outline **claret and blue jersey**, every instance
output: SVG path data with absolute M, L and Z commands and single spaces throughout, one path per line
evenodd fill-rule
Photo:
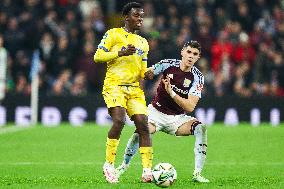
M 201 99 L 201 92 L 203 87 L 204 81 L 204 77 L 202 73 L 193 65 L 191 72 L 185 72 L 180 69 L 181 60 L 173 59 L 164 59 L 158 63 L 153 66 L 155 75 L 163 74 L 162 78 L 166 78 L 167 75 L 170 79 L 170 83 L 174 92 L 175 92 L 180 96 L 184 98 L 188 98 L 188 95 L 192 95 L 197 96 Z M 161 112 L 166 114 L 173 115 L 183 114 L 184 110 L 176 103 L 174 101 L 168 94 L 165 89 L 163 82 L 160 82 L 159 86 L 158 86 L 156 95 L 152 101 L 152 105 Z

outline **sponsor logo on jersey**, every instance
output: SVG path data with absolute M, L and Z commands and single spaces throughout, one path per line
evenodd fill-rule
M 171 85 L 172 89 L 177 92 L 184 94 L 188 94 L 190 92 L 187 90 L 183 90 L 179 88 L 174 85 Z
M 139 56 L 143 56 L 144 52 L 142 49 L 138 48 L 136 48 L 136 52 Z M 121 50 L 126 50 L 126 47 L 122 46 Z
M 144 52 L 142 49 L 136 48 L 136 51 L 139 56 L 141 56 L 145 53 Z
M 189 87 L 190 83 L 191 85 L 191 80 L 190 80 L 186 78 L 185 79 L 183 85 L 185 87 Z

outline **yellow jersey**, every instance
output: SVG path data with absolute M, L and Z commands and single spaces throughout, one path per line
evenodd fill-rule
M 120 85 L 124 85 L 139 86 L 139 81 L 144 78 L 144 74 L 147 68 L 147 57 L 149 49 L 148 43 L 146 39 L 136 34 L 128 32 L 123 28 L 114 28 L 107 31 L 103 37 L 100 43 L 94 56 L 94 61 L 98 63 L 101 62 L 107 62 L 107 69 L 106 76 L 104 82 L 104 87 Z M 127 47 L 128 43 L 134 45 L 137 51 L 132 55 L 119 57 L 117 52 Z

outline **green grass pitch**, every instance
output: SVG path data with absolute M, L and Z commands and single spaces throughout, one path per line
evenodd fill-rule
M 95 188 L 99 189 L 108 188 L 134 189 L 139 188 L 159 188 L 153 184 L 145 184 L 140 182 L 142 168 L 140 162 L 140 154 L 135 157 L 128 172 L 120 178 L 120 183 L 113 185 L 106 183 L 102 173 L 102 166 L 104 162 L 105 148 L 105 141 L 109 127 L 101 127 L 90 123 L 76 128 L 65 123 L 55 128 L 47 128 L 40 125 L 32 128 L 10 133 L 1 132 L 4 128 L 0 129 L 0 188 Z M 168 162 L 174 165 L 178 174 L 177 180 L 171 188 L 197 188 L 235 188 L 257 188 L 273 188 L 277 189 L 284 188 L 284 124 L 274 127 L 264 124 L 255 128 L 246 123 L 235 127 L 227 127 L 221 124 L 216 124 L 208 128 L 208 145 L 207 160 L 203 173 L 211 182 L 207 184 L 192 183 L 191 178 L 194 164 L 193 147 L 194 140 L 192 136 L 179 138 L 160 133 L 153 136 L 154 156 L 154 164 L 161 162 Z M 121 162 L 125 145 L 134 128 L 127 126 L 123 131 L 117 155 L 116 166 Z

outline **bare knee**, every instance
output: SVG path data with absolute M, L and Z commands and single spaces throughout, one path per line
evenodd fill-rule
M 113 121 L 113 125 L 117 127 L 123 127 L 125 123 L 125 118 L 123 117 L 114 117 L 112 121 Z
M 132 119 L 134 122 L 136 126 L 138 132 L 141 131 L 141 132 L 146 131 L 150 132 L 149 131 L 148 126 L 148 120 L 146 115 L 134 115 L 133 114 Z
M 109 129 L 108 137 L 110 138 L 114 138 L 119 139 L 121 134 L 121 132 L 124 126 L 125 122 L 125 114 L 124 109 L 118 108 L 114 108 L 116 109 L 111 109 L 110 114 L 111 115 L 113 124 L 110 130 Z
M 137 128 L 138 133 L 142 135 L 149 135 L 149 129 L 147 124 L 148 124 L 146 120 L 146 122 L 142 121 L 142 122 L 135 124 Z
M 148 125 L 149 132 L 150 134 L 154 134 L 156 131 L 156 126 L 152 123 L 149 122 Z
M 175 134 L 177 135 L 175 136 L 186 136 L 193 135 L 197 132 L 201 131 L 201 127 L 199 128 L 198 129 L 198 125 L 202 124 L 196 119 L 190 121 L 185 123 L 178 128 Z M 196 131 L 197 130 L 199 131 Z

